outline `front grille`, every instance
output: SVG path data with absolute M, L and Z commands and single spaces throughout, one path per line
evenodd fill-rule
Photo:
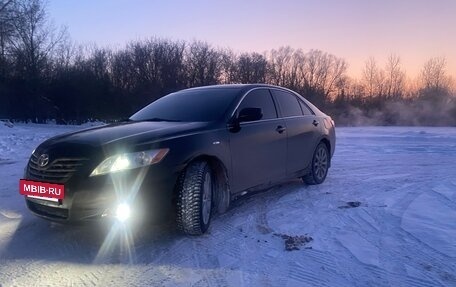
M 44 167 L 40 167 L 38 164 L 38 157 L 34 154 L 32 154 L 28 167 L 28 171 L 30 179 L 36 179 L 34 180 L 62 183 L 66 182 L 84 163 L 88 159 L 82 158 L 59 158 L 52 161 L 51 163 Z
M 61 208 L 43 205 L 27 200 L 27 204 L 30 210 L 31 210 L 37 214 L 48 217 L 60 219 L 67 219 L 68 217 L 68 209 Z

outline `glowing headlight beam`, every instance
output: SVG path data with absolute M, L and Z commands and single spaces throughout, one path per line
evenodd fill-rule
M 115 215 L 117 219 L 121 222 L 124 222 L 130 218 L 131 214 L 131 210 L 129 205 L 125 203 L 122 203 L 117 206 Z
M 129 183 L 127 187 L 123 177 L 109 177 L 112 181 L 117 198 L 121 204 L 113 207 L 116 208 L 110 212 L 114 212 L 113 216 L 117 218 L 103 242 L 94 259 L 94 263 L 102 263 L 107 258 L 112 255 L 117 251 L 116 247 L 120 247 L 120 255 L 127 255 L 130 263 L 134 263 L 136 256 L 134 247 L 134 239 L 131 228 L 133 227 L 130 223 L 130 221 L 122 222 L 120 218 L 125 218 L 125 215 L 129 214 L 129 218 L 133 217 L 132 207 L 131 205 L 135 200 L 140 187 L 147 173 L 149 165 L 145 165 L 146 168 L 141 169 L 134 180 L 133 184 Z M 150 162 L 153 164 L 161 161 L 163 157 L 168 153 L 169 149 L 162 149 L 156 154 L 158 155 L 151 158 L 146 152 L 136 153 L 136 159 L 132 162 Z M 107 157 L 105 165 L 110 166 L 114 161 L 113 157 Z M 99 165 L 102 166 L 103 162 Z

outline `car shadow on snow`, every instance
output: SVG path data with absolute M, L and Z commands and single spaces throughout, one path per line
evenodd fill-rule
M 51 261 L 63 261 L 84 264 L 97 262 L 104 263 L 134 263 L 132 255 L 140 249 L 145 247 L 148 241 L 151 246 L 177 238 L 177 232 L 171 224 L 154 225 L 146 224 L 140 227 L 122 226 L 115 222 L 94 223 L 87 225 L 64 225 L 51 222 L 26 214 L 5 246 L 0 246 L 0 260 L 33 259 Z
M 201 236 L 185 236 L 178 232 L 171 221 L 160 225 L 145 224 L 132 227 L 101 223 L 88 225 L 63 225 L 49 222 L 36 217 L 28 213 L 24 214 L 14 233 L 7 244 L 0 246 L 0 260 L 14 260 L 27 259 L 42 260 L 50 262 L 65 262 L 83 264 L 124 264 L 147 264 L 154 263 L 161 264 L 182 265 L 197 264 L 185 259 L 179 254 L 191 249 L 196 253 L 199 246 L 209 253 L 218 254 L 216 248 L 220 248 L 226 240 L 244 240 L 245 235 L 252 237 L 270 234 L 272 238 L 281 239 L 274 235 L 274 230 L 269 226 L 265 215 L 269 205 L 273 204 L 285 196 L 303 193 L 305 198 L 307 187 L 297 180 L 276 186 L 267 190 L 248 195 L 234 201 L 230 209 L 225 213 L 214 217 L 208 232 Z M 246 219 L 253 215 L 253 219 L 248 228 L 244 228 Z M 217 268 L 216 264 L 207 268 Z

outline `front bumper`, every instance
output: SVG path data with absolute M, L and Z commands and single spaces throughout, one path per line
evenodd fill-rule
M 160 172 L 157 167 L 149 167 L 106 175 L 93 177 L 79 178 L 75 176 L 65 183 L 65 198 L 59 202 L 55 202 L 26 197 L 25 199 L 27 206 L 31 212 L 40 217 L 53 221 L 64 223 L 88 222 L 112 218 L 116 207 L 120 203 L 128 203 L 132 209 L 132 218 L 149 219 L 153 220 L 167 216 L 173 208 L 173 190 L 178 174 Z M 25 176 L 27 180 L 27 171 Z

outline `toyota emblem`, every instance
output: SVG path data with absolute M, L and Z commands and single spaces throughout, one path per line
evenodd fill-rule
M 41 167 L 45 167 L 49 162 L 49 155 L 47 154 L 42 154 L 38 159 L 38 165 Z

